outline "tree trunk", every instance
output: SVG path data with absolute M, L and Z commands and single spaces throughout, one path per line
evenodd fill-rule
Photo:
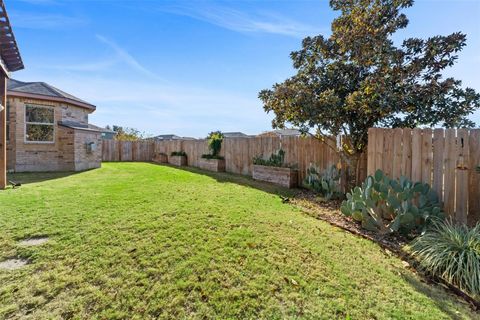
M 342 152 L 341 157 L 344 161 L 346 163 L 346 167 L 343 171 L 342 178 L 344 178 L 345 183 L 344 184 L 345 188 L 344 192 L 350 192 L 355 186 L 359 186 L 363 183 L 364 178 L 361 171 L 362 157 L 362 153 L 346 154 Z

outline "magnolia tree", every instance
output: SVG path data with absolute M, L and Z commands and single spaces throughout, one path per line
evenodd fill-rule
M 470 88 L 462 88 L 460 79 L 444 78 L 441 73 L 444 69 L 453 65 L 457 59 L 457 54 L 466 44 L 466 36 L 459 32 L 446 36 L 435 36 L 427 39 L 409 38 L 396 45 L 391 38 L 396 31 L 407 27 L 408 19 L 400 10 L 412 6 L 413 0 L 330 0 L 330 6 L 341 14 L 331 24 L 332 33 L 329 37 L 319 36 L 304 38 L 301 50 L 290 53 L 297 73 L 287 80 L 259 93 L 259 98 L 263 101 L 265 111 L 274 113 L 273 127 L 282 128 L 289 124 L 297 127 L 306 133 L 315 131 L 314 137 L 325 139 L 327 135 L 343 135 L 341 147 L 337 150 L 358 178 L 358 163 L 360 155 L 366 150 L 368 139 L 368 128 L 376 126 L 395 127 L 413 127 L 423 125 L 432 126 L 439 125 L 447 127 L 470 127 L 474 125 L 467 117 L 480 106 L 480 95 Z

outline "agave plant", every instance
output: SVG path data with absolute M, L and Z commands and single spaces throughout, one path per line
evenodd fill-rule
M 360 221 L 365 229 L 385 234 L 399 231 L 404 233 L 408 233 L 412 231 L 418 232 L 423 231 L 429 221 L 433 218 L 443 218 L 444 215 L 442 211 L 435 191 L 431 189 L 428 184 L 419 182 L 413 182 L 403 176 L 396 180 L 388 178 L 381 170 L 377 170 L 374 176 L 369 176 L 361 187 L 355 187 L 351 193 L 347 194 L 347 200 L 342 203 L 341 212 L 347 216 L 351 216 L 355 220 Z
M 410 247 L 411 253 L 419 262 L 422 268 L 434 275 L 439 277 L 463 290 L 476 299 L 480 299 L 480 223 L 470 230 L 467 226 L 455 224 L 449 221 L 444 222 L 436 221 L 432 225 L 424 234 L 416 238 L 412 243 Z

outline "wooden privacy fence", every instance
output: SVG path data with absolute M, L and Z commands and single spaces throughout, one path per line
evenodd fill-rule
M 244 137 L 240 138 L 225 138 L 221 150 L 221 154 L 226 159 L 226 172 L 248 175 L 252 175 L 253 157 L 261 155 L 268 157 L 281 148 L 285 151 L 285 163 L 297 165 L 299 170 L 299 184 L 305 179 L 307 169 L 311 163 L 316 165 L 321 169 L 325 169 L 340 162 L 339 156 L 327 143 L 311 137 Z M 168 155 L 174 151 L 185 151 L 189 166 L 197 167 L 202 155 L 208 153 L 207 140 L 185 140 L 133 142 L 106 140 L 103 143 L 103 161 L 151 161 L 155 153 L 164 153 Z M 327 142 L 333 147 L 337 144 L 333 139 Z M 366 175 L 366 158 L 364 171 Z
M 480 164 L 480 129 L 469 130 L 465 129 L 404 129 L 400 128 L 394 129 L 370 128 L 369 133 L 367 170 L 371 175 L 378 169 L 382 170 L 390 177 L 397 178 L 403 175 L 414 181 L 420 181 L 430 184 L 439 196 L 443 204 L 445 212 L 451 216 L 455 221 L 472 225 L 480 220 L 480 174 L 476 173 L 475 167 Z

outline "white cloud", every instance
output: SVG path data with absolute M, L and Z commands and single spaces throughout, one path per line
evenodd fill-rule
M 77 64 L 47 65 L 43 64 L 37 67 L 42 69 L 46 69 L 66 71 L 89 72 L 97 72 L 109 70 L 116 66 L 123 64 L 131 69 L 140 75 L 149 77 L 151 79 L 163 81 L 161 77 L 146 68 L 136 59 L 124 49 L 120 47 L 117 43 L 101 35 L 96 34 L 96 39 L 107 46 L 112 51 L 112 55 L 108 57 L 102 58 L 97 61 L 93 61 L 88 63 Z
M 142 74 L 156 79 L 161 80 L 159 76 L 149 70 L 139 63 L 135 58 L 113 41 L 101 35 L 96 34 L 97 40 L 99 40 L 108 46 L 113 50 L 115 54 L 117 59 L 119 59 L 133 69 Z
M 61 28 L 78 27 L 86 25 L 88 22 L 87 20 L 81 17 L 69 16 L 58 14 L 43 14 L 26 12 L 10 11 L 10 18 L 13 28 L 38 29 L 54 29 Z
M 262 14 L 250 15 L 244 12 L 234 9 L 226 7 L 209 5 L 201 2 L 196 2 L 197 5 L 190 5 L 185 4 L 167 7 L 169 6 L 160 7 L 161 11 L 178 15 L 187 16 L 191 18 L 209 23 L 227 29 L 238 32 L 249 33 L 266 33 L 283 35 L 301 38 L 319 31 L 314 28 L 286 17 L 274 14 Z M 198 3 L 204 4 L 199 6 Z

